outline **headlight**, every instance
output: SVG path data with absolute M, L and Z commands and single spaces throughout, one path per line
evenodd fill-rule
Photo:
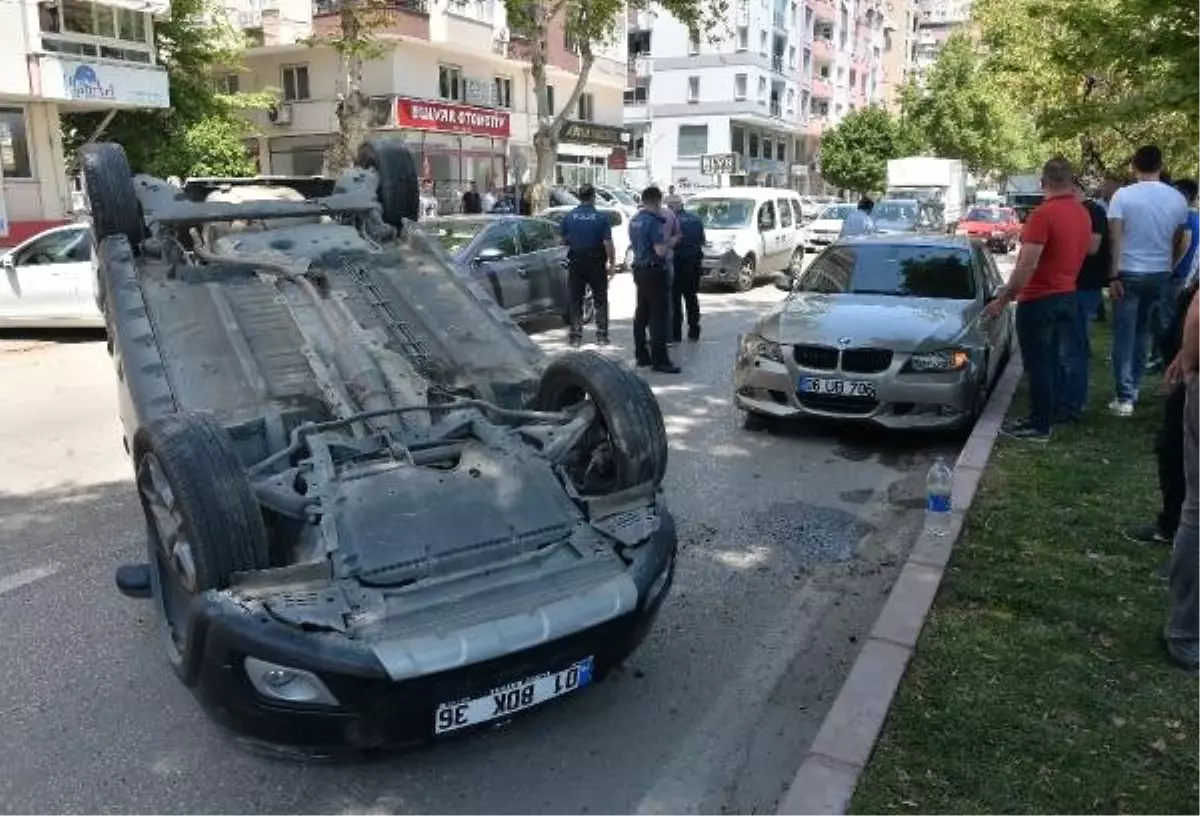
M 964 350 L 942 350 L 913 354 L 908 364 L 910 369 L 917 372 L 932 371 L 950 371 L 959 370 L 967 366 L 969 362 L 969 353 Z
M 784 363 L 782 349 L 779 343 L 767 340 L 756 334 L 747 334 L 742 337 L 741 346 L 741 357 L 748 363 L 761 357 L 779 363 Z
M 284 666 L 247 656 L 244 662 L 244 668 L 251 683 L 257 692 L 266 698 L 286 702 L 328 706 L 338 706 L 338 701 L 321 680 L 313 673 L 303 670 Z

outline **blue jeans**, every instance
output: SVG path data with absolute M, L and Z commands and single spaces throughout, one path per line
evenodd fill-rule
M 1075 293 L 1053 295 L 1017 304 L 1016 327 L 1023 365 L 1029 378 L 1030 398 L 1029 424 L 1039 431 L 1048 433 L 1065 390 L 1065 376 L 1068 356 L 1072 347 L 1077 314 Z
M 1091 353 L 1090 328 L 1102 300 L 1102 290 L 1081 290 L 1075 293 L 1075 314 L 1071 340 L 1065 366 L 1063 392 L 1059 400 L 1058 413 L 1075 418 L 1082 414 L 1087 402 Z
M 1185 280 L 1180 278 L 1171 278 L 1162 285 L 1159 298 L 1153 309 L 1151 320 L 1151 333 L 1152 345 L 1149 352 L 1150 359 L 1156 359 L 1160 357 L 1160 350 L 1175 318 L 1176 308 L 1176 302 L 1182 289 Z M 1164 360 L 1163 365 L 1167 364 L 1171 360 Z
M 1168 272 L 1131 275 L 1123 272 L 1122 281 L 1125 295 L 1114 302 L 1112 326 L 1113 332 L 1112 364 L 1117 400 L 1133 403 L 1137 401 L 1152 329 L 1151 318 L 1161 299 L 1168 282 Z

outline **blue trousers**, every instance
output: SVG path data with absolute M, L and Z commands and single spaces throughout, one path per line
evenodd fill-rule
M 1089 373 L 1091 354 L 1090 329 L 1102 301 L 1102 290 L 1080 290 L 1075 293 L 1075 313 L 1070 342 L 1065 359 L 1064 385 L 1058 408 L 1058 413 L 1072 417 L 1080 417 L 1086 405 L 1089 387 Z
M 1114 303 L 1112 324 L 1113 336 L 1112 362 L 1117 400 L 1133 403 L 1137 401 L 1152 331 L 1152 316 L 1163 296 L 1163 289 L 1168 284 L 1168 272 L 1131 275 L 1124 272 L 1122 280 L 1125 295 Z
M 1017 303 L 1016 327 L 1024 369 L 1029 379 L 1030 397 L 1030 414 L 1027 422 L 1038 430 L 1048 434 L 1065 391 L 1066 362 L 1073 340 L 1077 313 L 1076 308 L 1075 293 L 1065 293 Z

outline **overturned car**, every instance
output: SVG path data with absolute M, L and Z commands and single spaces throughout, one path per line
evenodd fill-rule
M 97 246 L 98 296 L 120 385 L 120 412 L 147 527 L 147 562 L 119 568 L 116 583 L 126 595 L 155 598 L 171 667 L 216 719 L 253 738 L 276 744 L 358 748 L 416 742 L 498 720 L 587 686 L 624 660 L 643 638 L 672 583 L 677 535 L 660 490 L 668 459 L 663 418 L 651 390 L 625 366 L 590 352 L 547 359 L 486 292 L 416 225 L 418 197 L 413 159 L 399 142 L 376 140 L 363 145 L 357 166 L 319 190 L 277 179 L 209 180 L 180 186 L 132 173 L 120 146 L 91 144 L 80 154 Z

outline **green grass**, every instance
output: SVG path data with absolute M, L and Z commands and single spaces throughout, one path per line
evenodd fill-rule
M 1152 575 L 1169 550 L 1124 541 L 1118 530 L 1129 522 L 1152 521 L 1159 506 L 1153 442 L 1161 415 L 1162 398 L 1143 399 L 1133 419 L 1111 418 L 1105 409 L 1111 393 L 1107 332 L 1096 326 L 1091 408 L 1082 425 L 1061 431 L 1045 446 L 1000 439 L 884 730 L 850 807 L 854 813 L 1198 813 L 1198 682 L 1169 661 L 1160 638 L 1166 610 L 1166 583 Z M 1010 413 L 1023 411 L 1023 391 Z M 1142 391 L 1153 394 L 1159 384 L 1152 380 Z

